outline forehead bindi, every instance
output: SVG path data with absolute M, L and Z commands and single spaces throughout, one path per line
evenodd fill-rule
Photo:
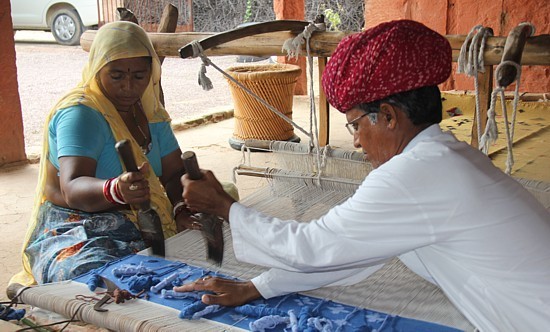
M 136 73 L 143 72 L 147 72 L 150 68 L 150 62 L 145 59 L 141 58 L 134 59 L 122 59 L 111 62 L 107 65 L 110 72 Z

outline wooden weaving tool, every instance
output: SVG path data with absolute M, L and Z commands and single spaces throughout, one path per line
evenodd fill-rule
M 152 247 L 153 254 L 165 257 L 165 252 L 164 237 L 161 220 L 156 211 L 152 209 L 149 201 L 139 204 L 137 218 L 140 232 L 146 245 Z M 138 170 L 129 141 L 123 140 L 116 143 L 115 147 L 125 167 L 128 172 L 138 172 Z
M 223 260 L 224 246 L 224 240 L 222 231 L 223 221 L 218 217 L 202 213 L 197 213 L 195 216 L 197 220 L 201 225 L 201 233 L 207 245 L 207 258 L 217 264 L 221 266 Z M 202 178 L 202 174 L 200 171 L 195 153 L 191 151 L 187 151 L 183 153 L 181 157 L 183 161 L 186 172 L 191 180 L 198 180 Z

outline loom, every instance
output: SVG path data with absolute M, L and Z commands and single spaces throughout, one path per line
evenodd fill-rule
M 268 185 L 242 200 L 243 204 L 275 217 L 305 221 L 320 217 L 332 207 L 344 201 L 353 194 L 359 184 L 372 168 L 362 160 L 362 153 L 289 142 L 247 141 L 242 149 L 269 150 L 277 160 L 277 167 L 261 168 L 244 163 L 235 169 L 235 174 L 242 176 L 260 176 L 266 179 Z M 303 293 L 323 299 L 328 299 L 350 305 L 441 324 L 467 331 L 476 330 L 449 301 L 440 289 L 410 271 L 397 259 L 393 259 L 377 272 L 356 285 L 325 288 Z M 23 302 L 99 326 L 119 331 L 139 331 L 182 330 L 207 331 L 216 330 L 235 331 L 240 329 L 207 320 L 190 321 L 179 319 L 177 311 L 140 300 L 121 306 L 111 306 L 106 314 L 94 312 L 92 306 L 75 299 L 75 294 L 90 294 L 85 285 L 74 282 L 65 282 L 26 289 L 18 296 Z M 238 278 L 249 279 L 265 271 L 263 267 L 237 262 L 234 255 L 229 227 L 225 226 L 224 231 L 225 242 L 224 265 L 220 268 L 204 260 L 206 255 L 202 241 L 195 231 L 186 231 L 166 240 L 166 254 L 168 259 L 181 261 Z M 516 179 L 550 210 L 550 186 L 545 182 L 520 179 Z

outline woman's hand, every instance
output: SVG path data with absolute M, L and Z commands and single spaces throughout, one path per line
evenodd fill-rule
M 261 297 L 261 295 L 251 281 L 239 281 L 207 276 L 198 280 L 178 287 L 174 287 L 173 290 L 177 292 L 206 291 L 210 291 L 215 294 L 204 294 L 201 299 L 203 303 L 210 305 L 236 306 L 241 305 Z
M 150 198 L 150 193 L 148 180 L 146 179 L 146 175 L 150 167 L 148 163 L 144 162 L 139 168 L 138 166 L 139 172 L 125 172 L 120 175 L 117 185 L 120 193 L 127 204 L 139 204 L 148 201 Z
M 189 210 L 185 209 L 175 215 L 175 220 L 177 228 L 178 233 L 183 231 L 187 229 L 194 230 L 200 230 L 201 228 L 201 224 L 200 224 Z

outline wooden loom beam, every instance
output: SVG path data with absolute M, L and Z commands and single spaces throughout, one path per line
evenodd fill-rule
M 480 76 L 481 129 L 486 121 L 486 114 L 492 88 L 492 66 L 498 64 L 504 59 L 503 54 L 510 52 L 512 58 L 519 59 L 518 63 L 522 65 L 550 65 L 550 34 L 529 37 L 532 28 L 524 26 L 514 29 L 508 37 L 488 37 L 485 45 L 484 58 L 486 73 Z M 297 33 L 298 27 L 289 24 L 286 31 L 265 32 L 268 29 L 258 30 L 259 34 L 249 35 L 250 31 L 241 29 L 232 35 L 240 38 L 233 40 L 227 38 L 230 34 L 225 32 L 220 40 L 224 43 L 206 45 L 204 53 L 208 56 L 233 55 L 244 55 L 261 56 L 286 55 L 281 47 L 287 39 L 295 37 Z M 188 32 L 184 33 L 148 33 L 158 56 L 179 57 L 181 48 L 187 45 L 194 40 L 213 39 L 214 33 L 205 33 Z M 310 49 L 311 55 L 319 58 L 319 78 L 321 76 L 326 60 L 332 53 L 342 38 L 351 32 L 315 32 L 310 39 Z M 329 143 L 329 106 L 320 86 L 319 106 L 319 142 L 322 147 Z M 453 61 L 457 61 L 462 46 L 467 36 L 462 35 L 446 35 L 447 40 L 451 44 Z M 81 37 L 81 47 L 88 52 L 96 32 L 88 29 Z M 475 120 L 472 129 L 472 143 L 477 145 L 477 125 Z M 503 75 L 507 81 L 511 75 L 515 75 L 515 68 L 506 68 Z M 283 29 L 284 23 L 273 23 L 277 30 Z M 505 45 L 511 35 L 514 39 L 510 46 Z M 188 56 L 189 46 L 184 55 Z M 497 80 L 503 79 L 498 76 Z
M 205 50 L 205 55 L 210 56 L 234 55 L 269 56 L 276 55 L 286 55 L 282 49 L 282 45 L 287 39 L 295 37 L 296 33 L 288 31 L 278 31 L 249 36 L 227 42 Z M 180 57 L 179 49 L 194 40 L 200 40 L 214 35 L 214 33 L 202 32 L 156 33 L 148 33 L 148 34 L 158 55 L 169 57 Z M 527 38 L 522 59 L 522 65 L 550 65 L 550 35 L 540 35 Z M 330 57 L 341 39 L 351 33 L 325 31 L 314 33 L 310 40 L 311 54 L 316 57 Z M 484 55 L 485 65 L 494 65 L 499 64 L 502 58 L 506 37 L 488 37 Z M 451 43 L 453 54 L 453 61 L 457 60 L 462 45 L 467 37 L 463 35 L 446 35 L 447 40 Z M 89 51 L 97 30 L 86 30 L 81 38 L 82 50 Z

